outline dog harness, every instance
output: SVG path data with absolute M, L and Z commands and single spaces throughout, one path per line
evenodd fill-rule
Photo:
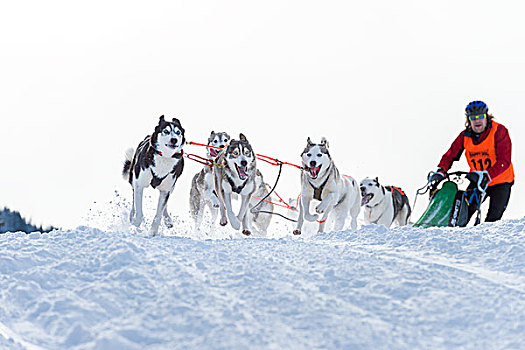
M 330 176 L 328 176 L 324 182 L 317 188 L 310 183 L 314 190 L 313 198 L 320 201 L 322 200 L 321 197 L 323 190 Z
M 171 171 L 163 177 L 161 178 L 155 175 L 155 174 L 151 168 L 152 179 L 150 183 L 153 188 L 155 188 L 161 184 L 167 177 L 168 175 L 172 174 L 174 178 L 178 178 L 181 174 L 183 170 L 184 162 L 183 158 L 181 161 L 177 162 Z M 178 159 L 182 159 L 180 158 L 175 158 Z
M 401 195 L 405 195 L 405 194 L 400 188 L 393 186 L 384 186 L 384 188 L 390 192 L 393 192 L 395 190 L 401 194 Z
M 225 175 L 225 177 L 232 188 L 232 191 L 238 194 L 241 192 L 247 183 L 248 177 L 241 185 L 237 186 L 236 187 L 233 181 L 229 176 Z

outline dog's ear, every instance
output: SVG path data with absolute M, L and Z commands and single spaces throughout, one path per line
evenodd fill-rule
M 239 136 L 240 141 L 248 142 L 244 134 L 240 133 Z
M 174 123 L 180 125 L 180 123 L 179 119 L 175 118 L 173 118 L 172 121 Z
M 321 145 L 328 149 L 329 147 L 328 141 L 327 141 L 325 137 L 322 137 L 321 141 Z
M 311 140 L 309 136 L 307 139 L 307 145 L 310 146 L 314 145 L 314 144 Z
M 164 116 L 165 115 L 161 115 L 159 119 L 159 125 L 160 123 L 165 121 Z
M 214 134 L 214 131 L 211 131 L 210 135 L 208 139 L 208 143 L 209 145 L 212 141 L 212 138 Z
M 378 184 L 379 184 L 378 179 L 378 177 L 375 177 L 374 181 Z

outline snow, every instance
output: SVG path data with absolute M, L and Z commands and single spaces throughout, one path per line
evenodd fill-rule
M 500 221 L 467 228 L 428 228 L 363 226 L 358 230 L 316 234 L 311 232 L 299 237 L 291 235 L 293 225 L 275 220 L 266 236 L 244 237 L 228 228 L 215 228 L 208 232 L 193 233 L 187 219 L 179 217 L 175 228 L 155 238 L 129 226 L 125 221 L 126 200 L 112 202 L 113 215 L 93 210 L 87 224 L 71 230 L 57 230 L 44 234 L 8 233 L 0 236 L 0 348 L 13 349 L 314 349 L 410 349 L 415 348 L 518 349 L 525 345 L 525 219 Z M 144 211 L 149 218 L 153 210 Z

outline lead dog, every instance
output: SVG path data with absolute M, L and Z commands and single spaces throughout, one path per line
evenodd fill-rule
M 296 228 L 293 233 L 297 235 L 301 234 L 301 231 L 304 220 L 311 221 L 317 220 L 322 214 L 319 225 L 319 232 L 323 232 L 325 226 L 325 222 L 330 213 L 334 212 L 335 216 L 335 223 L 334 230 L 338 231 L 343 229 L 347 217 L 351 216 L 351 226 L 354 231 L 357 227 L 357 217 L 360 211 L 358 186 L 354 179 L 340 174 L 331 157 L 328 150 L 328 143 L 324 137 L 320 144 L 315 144 L 308 138 L 306 147 L 301 155 L 304 170 L 301 175 L 301 191 L 299 209 L 299 215 Z M 310 212 L 310 204 L 313 199 L 321 202 L 315 208 L 316 214 L 312 215 Z
M 372 224 L 383 225 L 389 228 L 395 220 L 399 226 L 407 225 L 409 218 L 411 214 L 411 210 L 408 198 L 399 188 L 391 186 L 382 186 L 378 181 L 377 177 L 374 179 L 366 178 L 360 183 L 361 197 L 362 195 L 361 205 L 364 206 L 364 219 L 367 224 Z
M 212 167 L 208 165 L 205 165 L 202 170 L 193 177 L 190 193 L 190 207 L 192 216 L 195 223 L 195 230 L 198 230 L 202 222 L 204 211 L 206 206 L 209 208 L 211 216 L 211 223 L 215 223 L 218 214 L 219 202 L 215 189 Z M 230 140 L 230 136 L 225 132 L 217 132 L 212 131 L 208 140 L 208 145 L 223 148 L 227 145 Z M 220 150 L 208 147 L 207 150 L 207 158 L 214 163 L 219 154 Z
M 252 148 L 245 136 L 241 133 L 238 140 L 232 140 L 227 147 L 220 152 L 213 170 L 215 189 L 218 196 L 221 217 L 220 224 L 224 227 L 228 222 L 228 218 L 232 227 L 237 231 L 242 226 L 242 233 L 246 235 L 251 235 L 251 223 L 250 217 L 247 213 L 251 196 L 256 191 L 256 159 Z M 233 193 L 237 193 L 241 199 L 241 204 L 238 216 L 233 215 L 231 200 Z
M 130 217 L 131 223 L 138 227 L 143 221 L 142 202 L 143 190 L 150 186 L 159 190 L 159 199 L 156 214 L 153 220 L 150 232 L 154 235 L 157 234 L 162 217 L 169 228 L 173 227 L 172 221 L 167 211 L 167 201 L 174 188 L 176 182 L 182 173 L 184 165 L 183 152 L 183 146 L 185 142 L 184 131 L 178 119 L 174 118 L 170 121 L 166 121 L 163 114 L 159 119 L 158 124 L 151 135 L 146 136 L 144 140 L 140 142 L 135 152 L 131 150 L 127 153 L 123 171 L 124 178 L 128 180 L 133 189 L 133 202 Z

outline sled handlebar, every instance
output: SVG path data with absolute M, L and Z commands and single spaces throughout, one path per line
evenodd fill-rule
M 432 181 L 428 180 L 426 184 L 421 188 L 417 190 L 417 194 L 425 194 L 428 190 L 428 189 L 432 187 L 436 188 L 438 184 L 446 178 L 449 180 L 452 180 L 452 176 L 458 178 L 469 174 L 469 172 L 463 171 L 456 171 L 454 172 L 446 173 L 444 178 L 439 181 Z M 484 193 L 489 184 L 492 180 L 490 176 L 487 171 L 473 171 L 478 174 L 478 180 L 476 184 L 476 188 L 480 190 L 483 194 Z M 430 171 L 427 177 L 429 179 L 433 175 L 437 173 Z M 489 180 L 482 187 L 484 178 L 485 177 Z
M 470 173 L 469 172 L 461 171 L 454 171 L 456 172 L 447 173 L 445 177 L 450 179 L 450 177 L 454 176 L 458 177 L 463 176 L 465 176 Z
M 483 193 L 485 192 L 488 186 L 488 185 L 492 180 L 488 172 L 489 171 L 472 171 L 477 174 L 478 174 L 478 179 L 476 183 L 476 188 L 482 192 Z M 455 176 L 459 177 L 464 175 L 465 176 L 469 174 L 469 172 L 461 171 L 455 171 L 457 172 L 452 172 L 446 175 L 449 180 L 451 176 Z M 488 180 L 484 185 L 483 183 L 484 178 L 485 178 L 489 179 Z
M 484 194 L 488 186 L 492 180 L 488 172 L 489 171 L 476 171 L 474 172 L 478 174 L 477 188 Z M 488 180 L 482 188 L 482 185 L 485 175 Z

